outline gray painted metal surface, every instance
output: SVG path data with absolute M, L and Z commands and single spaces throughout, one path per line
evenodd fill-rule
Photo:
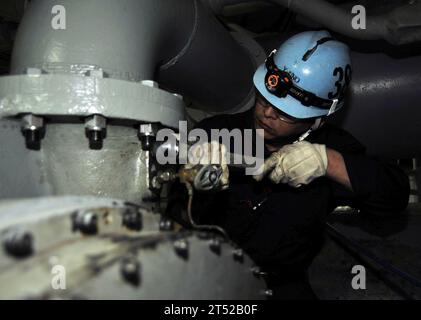
M 3 247 L 0 253 L 0 298 L 23 299 L 29 298 L 40 299 L 228 299 L 264 299 L 265 285 L 263 279 L 257 277 L 252 273 L 253 262 L 244 254 L 240 260 L 235 254 L 236 248 L 220 239 L 219 246 L 215 247 L 215 236 L 208 233 L 159 231 L 159 216 L 141 207 L 127 205 L 118 200 L 89 197 L 57 197 L 59 198 L 30 199 L 0 203 L 0 234 L 3 244 L 8 234 L 22 230 L 31 234 L 33 241 L 33 252 L 25 257 L 17 258 Z M 72 213 L 77 212 L 89 212 L 97 216 L 97 233 L 87 234 L 75 229 Z M 55 290 L 52 285 L 54 275 L 51 270 L 57 265 L 65 268 L 66 290 Z M 130 230 L 122 223 L 127 212 L 133 214 L 140 213 L 142 218 L 142 230 Z M 136 262 L 137 268 L 129 270 L 122 269 L 127 260 Z M 136 273 L 138 278 L 126 275 L 128 271 Z
M 27 149 L 20 128 L 20 121 L 12 119 L 1 119 L 0 124 L 0 198 L 12 198 L 57 195 L 94 195 L 114 198 L 118 198 L 137 203 L 141 203 L 143 195 L 148 194 L 148 187 L 149 179 L 147 163 L 147 153 L 142 151 L 136 128 L 117 126 L 108 126 L 107 135 L 101 150 L 93 150 L 89 148 L 89 142 L 85 134 L 85 124 L 60 123 L 56 124 L 52 123 L 47 125 L 45 137 L 41 142 L 41 147 L 40 151 Z
M 370 54 L 353 52 L 352 56 L 354 72 L 350 93 L 347 104 L 334 118 L 334 122 L 350 132 L 367 146 L 367 150 L 371 154 L 386 156 L 394 158 L 413 158 L 421 155 L 421 115 L 419 106 L 420 100 L 420 93 L 419 86 L 421 82 L 421 58 L 417 56 L 404 57 L 398 60 L 382 53 L 374 53 Z
M 54 0 L 40 0 L 31 2 L 26 11 L 19 28 L 13 51 L 11 74 L 24 74 L 28 68 L 38 68 L 50 73 L 73 74 L 83 75 L 92 70 L 102 69 L 109 78 L 136 81 L 155 79 L 166 87 L 191 99 L 205 108 L 220 112 L 239 109 L 247 102 L 253 88 L 251 79 L 255 68 L 255 61 L 253 56 L 233 39 L 231 35 L 202 3 L 196 0 L 178 0 L 175 7 L 173 0 L 64 0 L 59 3 L 66 9 L 66 30 L 53 30 L 51 23 L 53 18 L 52 9 L 58 3 Z
M 51 12 L 57 2 L 53 0 L 32 1 L 28 7 L 20 25 L 15 44 L 12 62 L 12 74 L 23 74 L 28 67 L 38 67 L 50 72 L 83 74 L 87 71 L 100 67 L 112 78 L 136 81 L 152 79 L 156 64 L 161 60 L 168 60 L 177 54 L 184 46 L 189 36 L 194 20 L 194 9 L 193 2 L 189 0 L 179 0 L 176 7 L 169 1 L 132 0 L 115 1 L 111 0 L 64 0 L 58 4 L 65 8 L 66 18 L 66 29 L 55 30 L 52 26 L 52 21 L 55 15 Z M 174 37 L 166 48 L 161 46 L 172 36 Z
M 133 82 L 89 76 L 61 75 L 44 75 L 39 74 L 33 75 L 8 76 L 0 78 L 0 117 L 6 117 L 29 113 L 40 115 L 85 116 L 100 114 L 108 118 L 133 120 L 141 122 L 159 122 L 166 126 L 178 128 L 180 120 L 184 120 L 184 104 L 182 100 L 166 91 Z

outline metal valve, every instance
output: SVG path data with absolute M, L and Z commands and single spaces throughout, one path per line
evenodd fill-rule
M 220 165 L 198 165 L 190 169 L 182 168 L 179 173 L 180 181 L 184 183 L 186 182 L 191 183 L 196 190 L 201 191 L 208 191 L 217 190 L 219 186 L 223 171 Z
M 218 189 L 220 182 L 221 177 L 223 172 L 221 166 L 215 165 L 206 165 L 199 169 L 193 182 L 194 188 L 200 191 L 209 191 Z

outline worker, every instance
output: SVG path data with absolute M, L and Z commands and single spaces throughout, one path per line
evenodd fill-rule
M 218 225 L 224 229 L 232 239 L 250 255 L 260 268 L 275 299 L 316 299 L 308 281 L 307 270 L 323 243 L 324 227 L 328 215 L 337 205 L 349 205 L 360 210 L 364 214 L 389 214 L 403 211 L 407 206 L 409 195 L 408 177 L 399 167 L 366 155 L 364 146 L 350 134 L 326 122 L 327 118 L 343 107 L 352 74 L 350 55 L 347 45 L 334 39 L 328 31 L 310 31 L 297 34 L 284 42 L 278 50 L 272 51 L 265 62 L 255 71 L 254 80 L 256 98 L 254 107 L 243 113 L 215 116 L 204 120 L 195 127 L 210 133 L 212 129 L 253 129 L 264 138 L 264 164 L 258 174 L 251 176 L 240 174 L 224 165 L 224 184 L 230 186 L 219 192 L 197 194 L 193 204 L 193 214 L 197 223 Z M 211 152 L 211 143 L 201 145 L 202 150 Z M 232 145 L 221 146 L 220 150 L 232 151 Z

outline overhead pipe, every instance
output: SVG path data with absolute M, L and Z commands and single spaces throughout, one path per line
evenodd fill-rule
M 366 17 L 366 29 L 354 29 L 352 26 L 352 21 L 355 16 L 352 12 L 323 0 L 269 0 L 282 5 L 301 15 L 308 17 L 325 27 L 337 32 L 355 39 L 366 40 L 374 40 L 383 39 L 394 45 L 399 45 L 416 42 L 421 40 L 421 20 L 419 19 L 421 12 L 421 2 L 414 1 L 393 10 L 389 13 L 382 15 Z
M 405 5 L 397 8 L 386 14 L 366 17 L 366 29 L 354 29 L 352 26 L 352 20 L 355 16 L 352 12 L 342 8 L 325 0 L 267 0 L 267 2 L 272 2 L 283 6 L 295 12 L 316 22 L 326 28 L 355 39 L 366 40 L 376 40 L 383 39 L 394 45 L 401 45 L 421 41 L 421 3 L 418 1 L 412 1 Z M 256 1 L 250 0 L 203 0 L 218 14 L 222 14 L 222 9 L 226 6 L 247 2 Z

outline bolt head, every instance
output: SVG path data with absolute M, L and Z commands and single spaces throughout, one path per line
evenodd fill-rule
M 179 239 L 174 242 L 174 247 L 176 254 L 186 260 L 188 259 L 188 244 L 187 240 L 183 239 Z
M 88 117 L 85 121 L 85 128 L 90 131 L 98 131 L 100 132 L 106 129 L 107 124 L 107 120 L 104 116 L 100 115 L 94 115 L 90 117 Z
M 21 230 L 11 230 L 6 236 L 4 242 L 4 249 L 8 254 L 17 258 L 24 258 L 30 256 L 33 252 L 33 238 L 32 234 L 27 231 Z
M 174 228 L 174 224 L 172 220 L 162 217 L 159 223 L 159 229 L 162 231 L 172 231 Z
M 42 75 L 42 69 L 36 68 L 28 68 L 26 69 L 26 73 L 28 76 L 32 76 L 36 77 Z
M 175 93 L 173 95 L 177 98 L 181 100 L 183 100 L 183 96 L 179 94 Z
M 152 178 L 151 183 L 152 188 L 157 189 L 161 189 L 162 186 L 160 182 L 159 182 L 157 177 L 156 176 Z
M 150 123 L 146 124 L 141 124 L 139 128 L 139 135 L 142 136 L 155 136 L 157 131 L 159 130 L 158 124 L 154 123 Z
M 139 286 L 141 278 L 140 273 L 141 266 L 139 261 L 134 257 L 129 256 L 131 257 L 125 257 L 121 262 L 120 268 L 120 272 L 124 280 L 134 286 Z
M 255 266 L 251 268 L 251 270 L 254 276 L 258 278 L 263 278 L 268 276 L 268 273 L 261 270 L 261 268 L 257 266 Z
M 97 69 L 93 70 L 90 70 L 86 72 L 86 76 L 100 78 L 104 78 L 104 71 L 101 69 Z
M 217 238 L 212 238 L 209 242 L 209 246 L 212 252 L 213 252 L 218 255 L 222 254 L 221 253 L 221 241 Z
M 258 276 L 259 276 L 259 275 L 261 271 L 261 269 L 257 266 L 255 266 L 251 268 L 251 273 L 252 271 L 253 275 Z
M 142 216 L 141 212 L 140 212 L 134 208 L 131 208 L 126 210 L 123 214 L 122 220 L 122 224 L 130 230 L 136 231 L 140 231 L 142 229 L 143 225 L 142 220 Z
M 233 256 L 235 261 L 242 262 L 243 262 L 244 258 L 244 254 L 243 250 L 238 248 L 233 251 Z
M 169 182 L 173 180 L 175 175 L 173 175 L 175 174 L 169 171 L 164 171 L 160 173 L 159 178 L 161 181 L 165 182 Z
M 40 130 L 44 127 L 45 121 L 44 123 L 44 118 L 31 114 L 25 114 L 21 119 L 21 127 L 22 131 L 25 130 L 32 130 L 32 131 L 36 130 Z
M 97 214 L 91 211 L 77 211 L 79 212 L 75 212 L 72 216 L 72 225 L 73 231 L 79 231 L 84 234 L 89 235 L 93 235 L 97 233 L 98 231 L 98 219 Z
M 264 291 L 264 295 L 268 298 L 273 297 L 273 290 L 269 289 L 267 289 Z
M 142 85 L 153 88 L 159 88 L 159 84 L 156 82 L 152 80 L 144 80 L 140 82 Z

